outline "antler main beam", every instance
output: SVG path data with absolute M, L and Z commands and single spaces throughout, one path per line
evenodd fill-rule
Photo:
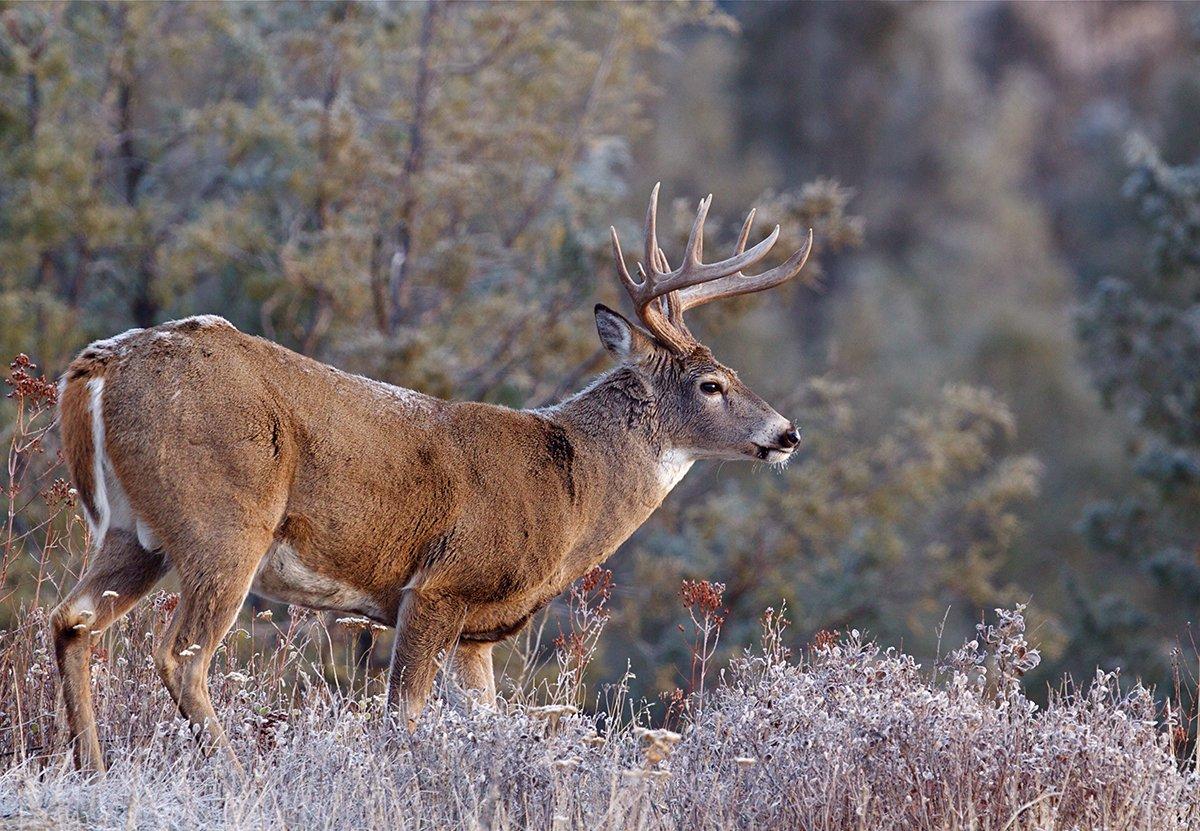
M 654 186 L 646 216 L 644 235 L 644 261 L 638 264 L 640 281 L 634 280 L 628 272 L 615 228 L 610 228 L 613 252 L 619 278 L 633 302 L 640 318 L 655 337 L 672 348 L 683 350 L 694 340 L 683 324 L 681 315 L 684 310 L 721 298 L 765 290 L 787 281 L 803 268 L 812 247 L 811 228 L 805 245 L 781 265 L 757 275 L 747 276 L 741 271 L 763 259 L 778 239 L 780 229 L 778 224 L 765 239 L 748 250 L 746 246 L 755 215 L 753 208 L 742 226 L 734 255 L 727 259 L 707 264 L 702 262 L 704 225 L 712 199 L 712 194 L 701 200 L 686 245 L 683 260 L 677 269 L 670 270 L 665 256 L 657 241 L 657 204 L 660 183 Z

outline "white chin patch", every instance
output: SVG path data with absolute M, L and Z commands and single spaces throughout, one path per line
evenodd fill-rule
M 792 455 L 792 451 L 786 449 L 765 447 L 761 445 L 755 445 L 756 449 L 752 454 L 749 454 L 754 460 L 772 465 L 780 465 L 788 461 Z

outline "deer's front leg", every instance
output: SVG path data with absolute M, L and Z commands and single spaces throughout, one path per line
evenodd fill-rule
M 389 678 L 388 701 L 390 707 L 403 709 L 410 730 L 415 728 L 416 721 L 431 691 L 437 670 L 437 660 L 439 653 L 450 648 L 456 641 L 461 631 L 464 619 L 465 604 L 455 597 L 423 595 L 416 590 L 408 590 L 400 606 Z

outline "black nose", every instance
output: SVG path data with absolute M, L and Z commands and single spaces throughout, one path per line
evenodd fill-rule
M 800 434 L 796 428 L 792 426 L 780 436 L 779 441 L 781 446 L 785 448 L 792 448 L 799 444 L 800 440 Z

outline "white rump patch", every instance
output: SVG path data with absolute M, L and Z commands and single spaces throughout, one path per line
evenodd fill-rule
M 93 445 L 93 500 L 96 516 L 87 511 L 84 512 L 90 528 L 95 547 L 100 546 L 110 528 L 136 532 L 140 544 L 149 551 L 157 549 L 161 544 L 150 528 L 135 515 L 127 495 L 116 476 L 105 446 L 106 432 L 103 416 L 103 394 L 105 382 L 103 378 L 93 378 L 86 383 L 90 396 L 89 405 Z
M 669 491 L 674 488 L 683 477 L 689 471 L 695 460 L 691 454 L 681 450 L 672 449 L 667 451 L 660 457 L 657 470 L 658 477 L 661 485 Z

